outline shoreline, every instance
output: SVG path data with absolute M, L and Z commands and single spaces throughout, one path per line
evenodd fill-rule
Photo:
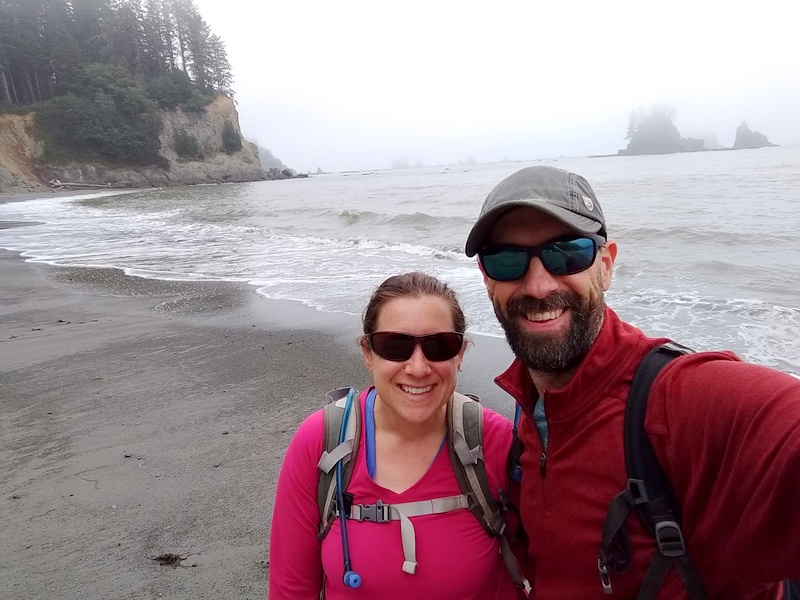
M 11 598 L 265 598 L 267 593 L 268 534 L 274 488 L 281 457 L 295 428 L 303 418 L 321 406 L 324 391 L 345 383 L 362 386 L 367 378 L 358 354 L 341 343 L 348 326 L 332 319 L 327 327 L 282 329 L 258 323 L 261 300 L 246 285 L 160 282 L 128 277 L 116 270 L 57 267 L 26 263 L 13 252 L 0 251 L 0 275 L 4 282 L 0 312 L 3 393 L 0 408 L 0 439 L 4 451 L 0 460 L 0 517 L 5 549 L 0 558 L 4 592 Z M 185 558 L 180 567 L 161 565 L 155 558 L 173 553 Z
M 120 270 L 65 267 L 26 262 L 15 252 L 0 250 L 0 277 L 4 282 L 0 305 L 0 375 L 4 384 L 0 409 L 0 517 L 5 549 L 0 559 L 4 590 L 10 598 L 221 598 L 263 598 L 267 595 L 268 535 L 275 484 L 283 453 L 298 423 L 321 406 L 326 390 L 349 385 L 362 389 L 370 382 L 356 340 L 360 332 L 359 318 L 319 312 L 296 302 L 266 300 L 246 284 L 149 280 L 125 275 Z M 459 390 L 479 393 L 487 406 L 509 400 L 490 380 L 507 366 L 505 340 L 476 338 L 466 357 Z M 157 558 L 173 554 L 183 558 L 179 566 L 160 565 Z
M 17 192 L 0 192 L 0 204 L 14 202 L 22 202 L 41 198 L 56 197 L 67 197 L 81 195 L 88 193 L 96 192 L 98 190 L 90 189 L 68 190 L 58 190 L 44 187 L 40 190 L 33 191 L 29 190 Z

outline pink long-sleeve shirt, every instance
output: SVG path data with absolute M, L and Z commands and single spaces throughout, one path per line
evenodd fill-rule
M 270 541 L 270 600 L 317 600 L 324 582 L 326 599 L 355 598 L 407 599 L 412 598 L 451 598 L 482 600 L 509 600 L 518 598 L 518 594 L 502 561 L 497 541 L 486 534 L 472 513 L 464 509 L 442 514 L 411 518 L 416 534 L 417 571 L 412 576 L 400 570 L 404 562 L 399 521 L 376 523 L 348 520 L 347 525 L 352 569 L 362 577 L 362 585 L 354 590 L 343 585 L 343 562 L 340 526 L 337 519 L 321 544 L 317 539 L 319 516 L 317 497 L 319 474 L 317 463 L 322 453 L 323 425 L 322 411 L 317 411 L 303 422 L 291 441 L 279 475 Z M 442 451 L 422 478 L 402 494 L 383 488 L 370 479 L 366 464 L 365 435 L 361 435 L 353 472 L 347 491 L 353 494 L 355 504 L 374 504 L 378 499 L 392 505 L 461 494 L 446 448 Z M 504 417 L 484 408 L 484 453 L 489 484 L 496 490 L 506 487 L 506 460 L 512 437 L 510 424 Z M 365 391 L 360 396 L 363 432 Z

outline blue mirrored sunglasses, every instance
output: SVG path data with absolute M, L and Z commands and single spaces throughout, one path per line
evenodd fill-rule
M 523 278 L 527 272 L 532 258 L 538 257 L 547 271 L 554 275 L 569 275 L 578 273 L 587 269 L 593 264 L 598 251 L 607 241 L 602 237 L 595 235 L 573 236 L 556 239 L 540 245 L 530 247 L 510 245 L 498 245 L 488 247 L 478 252 L 480 263 L 486 276 L 497 281 L 513 281 Z

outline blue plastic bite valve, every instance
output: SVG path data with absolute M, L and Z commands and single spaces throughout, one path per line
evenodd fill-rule
M 360 576 L 356 572 L 347 570 L 344 574 L 343 581 L 345 586 L 349 588 L 358 588 L 361 584 L 362 580 Z

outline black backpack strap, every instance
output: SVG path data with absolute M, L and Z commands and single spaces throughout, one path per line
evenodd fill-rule
M 602 586 L 606 593 L 612 593 L 610 572 L 625 573 L 631 566 L 631 546 L 625 523 L 630 509 L 635 509 L 642 524 L 656 539 L 657 547 L 636 600 L 655 600 L 670 566 L 675 566 L 691 600 L 708 600 L 708 595 L 688 554 L 682 530 L 679 506 L 671 486 L 656 456 L 644 426 L 648 396 L 653 382 L 662 369 L 677 356 L 692 352 L 687 348 L 671 342 L 652 349 L 642 360 L 636 370 L 626 406 L 624 437 L 628 482 L 626 489 L 613 499 L 605 520 L 598 563 Z

